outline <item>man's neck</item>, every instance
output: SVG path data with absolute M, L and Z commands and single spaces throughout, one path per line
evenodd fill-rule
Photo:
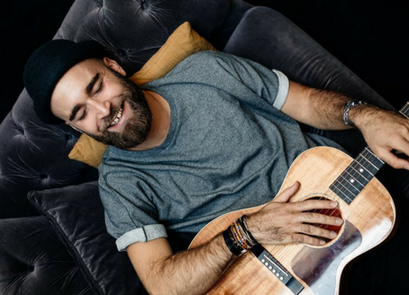
M 139 145 L 133 148 L 131 148 L 128 150 L 139 151 L 148 150 L 161 145 L 165 140 L 168 134 L 170 126 L 170 111 L 170 107 L 168 103 L 163 97 L 156 93 L 151 91 L 143 90 L 146 100 L 150 109 L 152 113 L 152 122 L 151 129 L 145 141 Z

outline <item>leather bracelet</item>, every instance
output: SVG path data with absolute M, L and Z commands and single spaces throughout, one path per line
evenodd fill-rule
M 230 227 L 223 232 L 223 237 L 226 245 L 229 250 L 232 254 L 236 256 L 240 256 L 246 252 L 247 250 L 244 249 L 237 244 L 232 234 Z
M 364 105 L 368 105 L 367 104 L 365 101 L 355 100 L 351 100 L 346 103 L 344 108 L 343 111 L 343 120 L 345 125 L 353 127 L 356 127 L 354 123 L 349 120 L 349 111 L 355 107 Z
M 237 221 L 240 225 L 242 229 L 243 233 L 251 247 L 255 246 L 255 245 L 259 244 L 248 229 L 246 221 L 247 215 L 244 215 L 237 220 Z

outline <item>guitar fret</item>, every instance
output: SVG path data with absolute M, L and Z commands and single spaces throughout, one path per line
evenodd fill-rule
M 351 198 L 350 194 L 349 194 L 340 188 L 336 186 L 331 186 L 330 189 L 335 193 L 342 199 L 347 203 L 349 204 L 351 203 L 353 199 Z
M 344 200 L 346 203 L 350 204 L 354 199 L 362 190 L 374 176 L 379 169 L 381 168 L 384 162 L 374 155 L 369 148 L 365 148 L 358 156 L 340 175 L 335 181 L 331 184 L 330 189 Z
M 342 175 L 341 175 L 339 180 L 340 184 L 353 194 L 358 194 L 359 192 L 364 186 L 361 185 L 360 187 L 357 186 L 358 182 L 353 178 L 345 177 L 344 174 L 349 174 L 346 172 Z
M 361 189 L 365 186 L 368 181 L 366 177 L 363 177 L 365 176 L 356 172 L 359 172 L 352 167 L 351 168 L 353 169 L 346 171 L 346 174 L 348 174 L 348 178 L 347 179 L 350 183 L 356 185 L 354 186 L 358 186 L 362 187 L 359 189 Z

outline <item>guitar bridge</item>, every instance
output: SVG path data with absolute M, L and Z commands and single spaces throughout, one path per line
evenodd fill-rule
M 305 287 L 299 282 L 278 262 L 262 245 L 259 244 L 254 246 L 251 250 L 261 263 L 272 273 L 286 286 L 296 295 L 300 293 Z

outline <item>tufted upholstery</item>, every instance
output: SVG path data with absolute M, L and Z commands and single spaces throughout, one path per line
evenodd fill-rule
M 54 236 L 51 240 L 35 233 L 53 234 L 52 230 L 42 217 L 29 217 L 38 215 L 38 211 L 33 208 L 27 199 L 27 194 L 31 191 L 45 190 L 79 184 L 97 179 L 97 171 L 81 163 L 69 159 L 68 154 L 79 137 L 78 133 L 66 125 L 51 126 L 41 123 L 36 117 L 32 108 L 32 102 L 26 91 L 23 91 L 10 112 L 0 126 L 1 147 L 0 152 L 0 233 L 3 238 L 0 251 L 0 294 L 9 294 L 34 294 L 88 294 L 89 288 L 82 277 L 82 291 L 73 291 L 70 286 L 75 286 L 73 278 L 82 276 L 62 245 Z M 120 0 L 77 0 L 73 4 L 55 37 L 79 41 L 90 39 L 98 41 L 110 51 L 113 58 L 119 61 L 129 74 L 138 70 L 160 47 L 175 28 L 185 21 L 189 21 L 193 28 L 222 49 L 243 14 L 251 5 L 239 0 Z M 56 255 L 43 260 L 37 260 L 39 264 L 34 264 L 28 260 L 44 256 L 29 247 L 35 245 L 42 249 L 42 241 L 48 244 L 44 251 L 51 248 L 67 259 L 67 263 Z M 66 291 L 48 293 L 44 291 L 49 285 L 58 286 Z M 8 235 L 9 231 L 33 238 L 25 243 L 17 243 L 21 238 L 17 235 Z M 35 285 L 37 278 L 42 278 L 42 284 Z
M 134 73 L 156 52 L 178 25 L 188 20 L 194 29 L 201 35 L 222 49 L 223 42 L 219 41 L 222 34 L 230 34 L 235 26 L 230 24 L 221 26 L 225 22 L 233 22 L 238 20 L 237 16 L 233 14 L 232 19 L 228 18 L 232 11 L 236 13 L 251 7 L 242 1 L 218 0 L 190 1 L 186 0 L 172 1 L 154 0 L 120 1 L 111 0 L 105 1 L 94 1 L 76 1 L 63 24 L 55 37 L 80 41 L 92 38 L 103 45 L 112 52 L 114 58 L 121 63 L 128 74 Z M 76 30 L 70 26 L 75 22 Z M 76 22 L 81 19 L 80 25 Z M 86 4 L 86 10 L 83 9 Z
M 186 20 L 190 21 L 195 29 L 210 39 L 214 38 L 220 41 L 220 36 L 232 31 L 232 18 L 227 17 L 231 14 L 237 16 L 250 6 L 239 0 L 233 2 L 229 0 L 183 1 L 144 0 L 136 1 L 116 1 L 76 0 L 55 37 L 78 41 L 93 39 L 104 45 L 129 73 L 137 71 L 160 47 L 175 28 Z M 89 168 L 82 164 L 70 160 L 66 157 L 78 138 L 78 133 L 65 126 L 47 126 L 38 121 L 33 112 L 31 100 L 24 90 L 13 108 L 0 127 L 0 135 L 3 141 L 0 153 L 0 218 L 35 215 L 36 213 L 29 204 L 26 197 L 28 191 L 58 187 L 83 182 L 85 176 L 89 174 Z M 229 24 L 226 29 L 220 25 L 225 21 Z
M 6 219 L 0 220 L 0 240 L 1 244 L 0 251 L 0 293 L 4 295 L 27 294 L 76 294 L 87 295 L 94 294 L 90 288 L 86 283 L 78 268 L 64 249 L 59 239 L 52 229 L 50 224 L 43 217 L 34 217 L 30 218 Z
M 324 68 L 321 63 L 328 55 L 282 16 L 269 9 L 254 7 L 240 0 L 76 0 L 55 37 L 80 41 L 90 39 L 100 42 L 125 69 L 129 75 L 138 70 L 160 47 L 175 28 L 185 21 L 190 21 L 192 27 L 219 49 L 260 61 L 269 67 L 273 63 L 296 79 L 309 84 L 318 76 L 323 81 L 329 81 L 323 86 L 337 87 L 343 83 L 338 74 L 342 70 L 350 78 L 355 79 L 354 75 L 336 61 Z M 77 267 L 49 224 L 31 205 L 27 198 L 28 192 L 64 188 L 64 194 L 79 193 L 69 188 L 97 179 L 97 171 L 83 164 L 69 159 L 68 154 L 80 135 L 66 125 L 52 126 L 42 124 L 34 114 L 30 97 L 23 91 L 9 114 L 0 126 L 1 149 L 0 156 L 0 294 L 11 294 L 49 295 L 58 294 L 92 294 L 98 290 L 90 291 L 90 285 L 79 272 Z M 289 58 L 289 50 L 307 48 L 318 55 L 295 54 Z M 274 40 L 288 28 L 292 29 L 290 34 L 293 38 Z M 376 102 L 383 105 L 389 105 L 369 89 Z M 283 66 L 291 61 L 292 69 Z M 92 197 L 98 197 L 95 188 Z M 58 194 L 58 190 L 52 190 L 53 194 Z

